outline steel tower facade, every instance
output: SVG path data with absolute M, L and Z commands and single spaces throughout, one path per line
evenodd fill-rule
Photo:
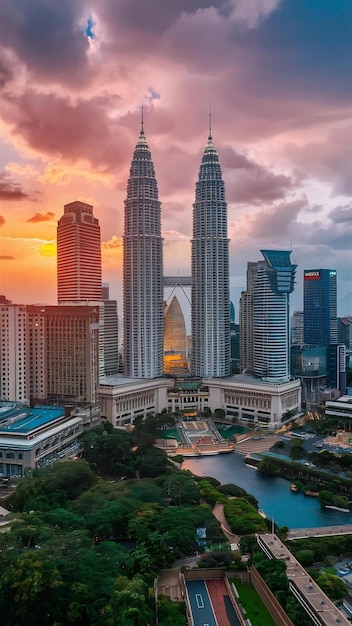
M 227 231 L 227 207 L 224 184 L 218 154 L 213 141 L 210 128 L 207 144 L 203 152 L 195 194 L 195 202 L 193 206 L 192 273 L 192 312 L 191 316 L 192 338 L 192 375 L 206 378 L 230 376 L 230 310 L 229 287 L 229 243 Z
M 123 305 L 124 317 L 124 375 L 134 378 L 155 378 L 163 375 L 163 247 L 161 233 L 161 204 L 158 197 L 158 188 L 150 150 L 145 136 L 142 119 L 141 132 L 133 154 L 127 188 L 127 197 L 125 201 L 124 219 L 123 280 L 124 301 Z

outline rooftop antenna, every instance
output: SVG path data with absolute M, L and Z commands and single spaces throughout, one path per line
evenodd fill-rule
M 212 120 L 211 105 L 209 105 L 209 134 L 208 139 L 211 140 L 212 140 Z
M 144 135 L 144 108 L 143 103 L 142 101 L 141 110 L 141 135 Z

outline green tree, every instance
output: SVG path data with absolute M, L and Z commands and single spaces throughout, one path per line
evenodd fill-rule
M 332 601 L 336 601 L 342 599 L 348 593 L 348 589 L 346 583 L 340 578 L 338 576 L 327 573 L 322 573 L 316 580 L 317 583 L 324 592 Z
M 120 626 L 148 626 L 155 614 L 154 600 L 149 593 L 148 587 L 140 575 L 136 575 L 131 581 L 126 577 L 120 577 L 116 580 L 113 593 L 109 602 L 104 609 L 105 624 L 108 626 L 116 626 L 117 623 Z
M 186 615 L 186 610 L 184 602 L 178 602 L 172 601 L 168 596 L 164 595 L 160 595 L 157 600 L 157 604 L 158 626 L 187 626 L 188 622 Z
M 301 549 L 303 550 L 299 550 L 296 554 L 297 559 L 303 567 L 307 567 L 311 566 L 314 562 L 314 553 L 312 550 L 306 549 Z
M 120 429 L 114 429 L 108 421 L 82 434 L 81 439 L 83 450 L 83 458 L 88 462 L 91 467 L 95 468 L 98 473 L 104 475 L 123 475 L 125 465 L 124 461 L 126 457 L 127 465 L 130 458 L 129 454 L 132 446 L 132 439 L 130 434 Z

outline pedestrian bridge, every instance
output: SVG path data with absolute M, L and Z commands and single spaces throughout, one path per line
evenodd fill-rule
M 312 537 L 323 537 L 328 536 L 347 535 L 352 534 L 352 525 L 347 524 L 347 525 L 332 526 L 322 527 L 308 528 L 292 529 L 288 532 L 287 536 L 287 540 L 302 539 Z

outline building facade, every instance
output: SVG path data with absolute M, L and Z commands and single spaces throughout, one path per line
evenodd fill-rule
M 99 382 L 99 321 L 101 317 L 102 303 L 55 306 L 28 306 L 29 342 L 29 357 L 31 366 L 30 375 L 31 400 L 36 401 L 44 399 L 54 403 L 94 403 L 96 399 L 96 393 Z
M 304 316 L 303 311 L 296 310 L 291 317 L 291 345 L 302 345 L 304 342 Z
M 100 300 L 102 296 L 101 242 L 99 221 L 93 216 L 93 207 L 83 202 L 75 201 L 64 206 L 64 214 L 58 222 L 57 235 L 57 285 L 58 303 L 67 302 L 94 300 Z
M 167 405 L 167 389 L 174 384 L 171 379 L 162 378 L 146 380 L 137 380 L 120 375 L 112 377 L 108 377 L 100 382 L 98 393 L 100 402 L 101 416 L 111 422 L 114 427 L 119 427 L 133 424 L 137 417 L 145 419 L 148 414 L 153 414 L 160 413 Z
M 304 270 L 304 343 L 309 345 L 324 346 L 337 343 L 337 275 L 336 270 L 326 269 L 315 269 L 313 270 Z
M 280 384 L 268 383 L 257 379 L 249 375 L 239 375 L 220 380 L 218 378 L 203 380 L 187 379 L 181 380 L 166 379 L 142 380 L 128 379 L 121 376 L 110 377 L 100 383 L 98 394 L 100 399 L 101 415 L 115 426 L 125 426 L 133 423 L 137 416 L 145 418 L 149 413 L 159 413 L 163 411 L 178 414 L 185 412 L 214 412 L 221 407 L 231 419 L 248 422 L 251 426 L 259 425 L 272 431 L 283 422 L 288 421 L 299 412 L 301 404 L 301 387 L 299 379 Z
M 118 373 L 119 358 L 118 341 L 118 323 L 117 300 L 110 300 L 109 287 L 108 283 L 103 283 L 102 290 L 102 294 L 104 309 L 104 376 L 114 375 Z
M 0 477 L 10 478 L 14 476 L 23 476 L 26 469 L 32 469 L 48 465 L 59 459 L 70 458 L 78 452 L 80 446 L 78 438 L 83 431 L 83 421 L 81 416 L 65 416 L 64 408 L 39 406 L 31 407 L 13 402 L 4 403 L 0 401 Z
M 258 266 L 260 262 L 248 262 L 247 267 L 246 280 L 247 278 L 246 290 L 241 293 L 239 308 L 240 342 L 240 372 L 253 372 L 253 297 L 256 278 Z
M 219 159 L 210 130 L 207 144 L 203 152 L 195 193 L 195 202 L 193 206 L 193 231 L 191 260 L 192 282 L 192 311 L 191 315 L 192 345 L 191 372 L 194 376 L 206 378 L 213 377 L 221 378 L 230 375 L 230 310 L 229 287 L 229 243 L 227 229 L 227 204 L 225 198 L 225 191 Z
M 2 297 L 0 304 L 0 400 L 14 400 L 20 402 L 25 402 L 29 400 L 28 373 L 28 338 L 26 318 L 26 306 L 14 304 Z
M 155 378 L 163 375 L 163 249 L 161 233 L 161 213 L 154 167 L 142 124 L 140 135 L 133 155 L 127 187 L 124 216 L 123 284 L 124 300 L 123 306 L 124 330 L 124 374 L 132 378 Z
M 165 306 L 164 321 L 164 375 L 183 375 L 188 372 L 187 347 L 187 340 L 185 319 L 179 302 L 176 296 L 173 296 L 170 304 Z
M 253 370 L 255 375 L 269 382 L 285 382 L 290 380 L 289 311 L 289 295 L 293 292 L 296 267 L 290 260 L 291 251 L 261 250 L 265 261 L 258 264 L 253 297 Z

